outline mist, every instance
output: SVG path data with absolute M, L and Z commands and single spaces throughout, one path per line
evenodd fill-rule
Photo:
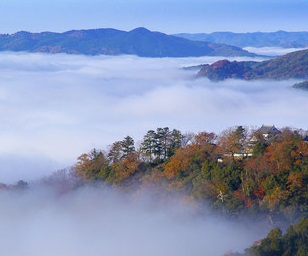
M 243 49 L 255 54 L 269 56 L 279 56 L 287 54 L 291 52 L 303 50 L 305 50 L 308 48 L 292 48 L 274 47 L 245 47 Z
M 270 81 L 249 81 L 231 80 L 215 83 L 205 78 L 195 79 L 196 70 L 187 71 L 181 68 L 206 63 L 211 63 L 225 57 L 179 58 L 141 58 L 133 56 L 83 56 L 59 54 L 54 55 L 21 53 L 0 53 L 0 159 L 1 163 L 0 182 L 11 183 L 21 179 L 32 180 L 45 176 L 56 170 L 74 164 L 78 156 L 94 148 L 103 149 L 128 135 L 134 138 L 136 142 L 140 141 L 148 130 L 166 126 L 178 129 L 184 133 L 207 131 L 218 133 L 227 128 L 237 125 L 244 125 L 257 127 L 263 124 L 275 125 L 279 127 L 288 126 L 307 129 L 307 124 L 308 94 L 304 91 L 293 89 L 292 85 L 298 81 L 292 80 L 276 82 Z M 262 60 L 262 58 L 230 58 L 230 60 Z
M 57 255 L 76 256 L 92 255 L 139 256 L 145 255 L 154 256 L 185 256 L 190 255 L 195 256 L 206 255 L 221 256 L 228 251 L 241 251 L 257 239 L 261 238 L 265 233 L 260 226 L 252 223 L 248 224 L 243 221 L 233 222 L 209 215 L 198 215 L 191 208 L 176 198 L 160 200 L 152 196 L 150 191 L 145 191 L 142 195 L 123 193 L 102 187 L 96 188 L 84 187 L 65 194 L 60 194 L 55 190 L 45 187 L 34 187 L 25 191 L 0 191 L 1 206 L 0 211 L 0 246 L 0 254 L 13 256 L 28 255 L 36 256 L 40 255 L 49 256 Z

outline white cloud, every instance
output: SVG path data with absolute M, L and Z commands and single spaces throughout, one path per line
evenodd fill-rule
M 220 57 L 186 58 L 169 58 L 155 59 L 130 56 L 113 57 L 103 56 L 92 57 L 68 55 L 52 55 L 17 53 L 0 53 L 0 153 L 3 169 L 0 174 L 0 182 L 11 182 L 19 179 L 22 172 L 22 179 L 30 179 L 47 174 L 57 168 L 73 164 L 78 156 L 94 147 L 104 149 L 110 144 L 129 135 L 138 142 L 149 129 L 168 126 L 183 131 L 199 132 L 203 130 L 217 132 L 234 125 L 251 125 L 274 124 L 279 127 L 290 126 L 306 129 L 307 123 L 304 117 L 308 108 L 307 93 L 290 87 L 297 81 L 272 82 L 268 81 L 249 82 L 233 80 L 215 83 L 205 79 L 194 79 L 195 71 L 185 71 L 180 67 L 215 62 Z M 41 163 L 37 170 L 32 170 L 36 158 L 39 162 L 46 161 L 46 168 Z M 24 163 L 22 171 L 16 171 L 16 177 L 11 170 Z M 246 58 L 236 58 L 241 61 Z

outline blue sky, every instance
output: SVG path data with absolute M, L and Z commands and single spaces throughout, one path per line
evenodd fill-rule
M 167 33 L 194 32 L 232 31 L 236 32 L 273 31 L 281 30 L 292 31 L 308 31 L 308 0 L 177 0 L 71 0 L 0 0 L 0 33 L 13 33 L 17 31 L 24 30 L 33 32 L 48 31 L 60 32 L 73 29 L 102 28 L 110 27 L 123 30 L 130 30 L 137 27 L 143 26 L 153 30 Z

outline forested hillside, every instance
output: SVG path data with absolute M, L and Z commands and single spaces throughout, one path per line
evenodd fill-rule
M 251 131 L 241 126 L 226 130 L 220 134 L 201 132 L 197 134 L 183 134 L 177 129 L 171 130 L 167 127 L 148 131 L 141 142 L 140 147 L 136 149 L 134 141 L 129 135 L 121 141 L 114 142 L 107 151 L 93 150 L 80 156 L 74 168 L 79 177 L 90 183 L 101 181 L 124 190 L 140 190 L 151 188 L 152 192 L 164 197 L 176 193 L 202 213 L 210 207 L 212 211 L 227 217 L 261 219 L 267 219 L 269 227 L 274 228 L 264 239 L 247 249 L 244 254 L 238 253 L 229 253 L 228 256 L 248 256 L 291 255 L 304 256 L 307 251 L 308 175 L 308 137 L 296 130 L 285 128 L 280 130 L 275 127 L 262 126 L 259 130 Z M 299 224 L 288 228 L 287 233 L 283 235 L 279 226 L 285 228 L 289 225 L 296 223 L 301 220 Z
M 53 186 L 62 194 L 86 185 L 104 184 L 120 191 L 137 193 L 150 192 L 156 197 L 166 199 L 175 195 L 195 209 L 199 213 L 211 212 L 228 218 L 257 220 L 265 223 L 273 229 L 266 238 L 247 249 L 244 254 L 238 253 L 227 253 L 228 256 L 243 255 L 248 256 L 283 255 L 305 255 L 307 236 L 308 196 L 308 140 L 307 131 L 286 128 L 278 129 L 274 126 L 264 126 L 254 130 L 239 126 L 225 130 L 219 134 L 211 132 L 188 133 L 184 134 L 179 130 L 166 127 L 147 131 L 140 142 L 136 143 L 132 137 L 128 136 L 114 143 L 104 150 L 94 149 L 79 156 L 75 165 L 68 169 L 60 170 L 43 180 L 44 185 Z M 0 184 L 0 190 L 14 190 L 23 191 L 28 188 L 28 183 L 22 180 L 13 185 Z M 285 229 L 291 224 L 284 235 L 281 228 Z
M 33 33 L 22 31 L 12 34 L 0 34 L 0 51 L 18 51 L 52 53 L 63 53 L 74 54 L 97 55 L 135 55 L 143 57 L 179 57 L 202 56 L 256 56 L 238 47 L 220 44 L 206 42 L 194 41 L 169 35 L 163 33 L 150 31 L 145 28 L 137 28 L 128 32 L 114 29 L 106 29 L 73 30 L 62 33 L 45 32 L 39 33 Z
M 80 185 L 100 182 L 122 190 L 141 191 L 146 188 L 165 196 L 173 194 L 181 195 L 184 200 L 193 204 L 202 212 L 205 208 L 227 216 L 239 217 L 244 216 L 267 216 L 270 226 L 280 221 L 292 224 L 308 214 L 308 140 L 307 131 L 284 128 L 280 130 L 273 126 L 263 126 L 259 129 L 252 130 L 239 126 L 225 130 L 218 135 L 212 132 L 189 133 L 183 134 L 177 129 L 172 130 L 167 127 L 147 131 L 137 148 L 133 137 L 127 136 L 122 140 L 115 142 L 105 150 L 94 149 L 79 156 L 75 165 L 69 169 L 71 180 L 67 180 L 66 170 L 61 170 L 46 179 L 47 183 L 61 185 L 64 191 Z M 27 182 L 20 181 L 14 186 L 1 185 L 0 189 L 14 188 L 23 189 L 27 187 Z
M 308 218 L 303 218 L 298 224 L 290 226 L 285 234 L 282 234 L 281 228 L 276 228 L 270 231 L 265 239 L 264 239 L 258 244 L 254 245 L 247 250 L 245 255 L 250 256 L 262 256 L 275 255 L 288 256 L 292 255 L 297 256 L 303 256 L 307 255 L 308 249 Z
M 233 78 L 237 79 L 252 80 L 260 79 L 283 80 L 294 78 L 297 79 L 307 79 L 308 75 L 308 50 L 303 50 L 290 53 L 276 58 L 271 60 L 259 62 L 249 61 L 241 61 L 239 62 L 235 61 L 231 62 L 227 60 L 221 60 L 216 62 L 212 64 L 208 64 L 202 65 L 201 69 L 198 73 L 199 77 L 205 76 L 214 81 L 216 81 Z
M 308 213 L 308 191 L 307 187 L 308 177 L 308 146 L 307 137 L 303 137 L 299 132 L 288 128 L 279 130 L 274 127 L 263 127 L 255 131 L 250 131 L 241 126 L 224 131 L 218 135 L 214 133 L 202 132 L 195 134 L 182 134 L 178 129 L 171 130 L 167 127 L 148 131 L 141 142 L 140 147 L 136 148 L 133 138 L 127 136 L 121 141 L 115 142 L 105 151 L 94 149 L 90 152 L 82 154 L 78 159 L 74 169 L 78 175 L 86 182 L 94 182 L 101 181 L 116 187 L 127 190 L 128 189 L 141 190 L 145 187 L 150 187 L 154 190 L 167 194 L 176 192 L 182 195 L 184 199 L 197 205 L 201 209 L 205 204 L 213 210 L 229 216 L 242 216 L 247 215 L 256 216 L 260 214 L 268 217 L 271 224 L 281 220 L 292 224 Z

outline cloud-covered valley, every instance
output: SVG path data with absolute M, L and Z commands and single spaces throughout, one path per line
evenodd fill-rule
M 42 255 L 46 256 L 61 255 L 69 256 L 100 255 L 128 256 L 132 255 L 137 256 L 145 255 L 154 256 L 194 256 L 207 255 L 222 256 L 225 252 L 233 250 L 240 251 L 265 234 L 262 226 L 242 221 L 236 223 L 208 215 L 199 216 L 186 205 L 175 199 L 162 202 L 144 192 L 143 195 L 126 194 L 125 196 L 109 189 L 95 188 L 84 188 L 62 195 L 46 188 L 35 187 L 23 193 L 9 191 L 0 193 L 1 206 L 0 211 L 0 222 L 1 226 L 0 235 L 0 254 L 13 256 L 26 255 L 38 256 Z
M 129 135 L 138 142 L 148 130 L 166 126 L 188 132 L 212 131 L 218 133 L 226 128 L 238 125 L 258 126 L 264 124 L 274 124 L 278 127 L 288 126 L 307 129 L 307 122 L 308 96 L 307 92 L 293 89 L 292 85 L 298 81 L 257 81 L 251 82 L 232 80 L 214 83 L 205 78 L 195 79 L 195 71 L 182 70 L 182 67 L 213 62 L 222 58 L 216 57 L 190 58 L 169 58 L 155 59 L 130 56 L 113 57 L 109 56 L 97 56 L 53 55 L 18 53 L 0 53 L 0 159 L 1 163 L 0 182 L 13 182 L 19 179 L 35 179 L 48 174 L 53 171 L 73 164 L 79 155 L 93 148 L 105 149 L 108 145 Z

